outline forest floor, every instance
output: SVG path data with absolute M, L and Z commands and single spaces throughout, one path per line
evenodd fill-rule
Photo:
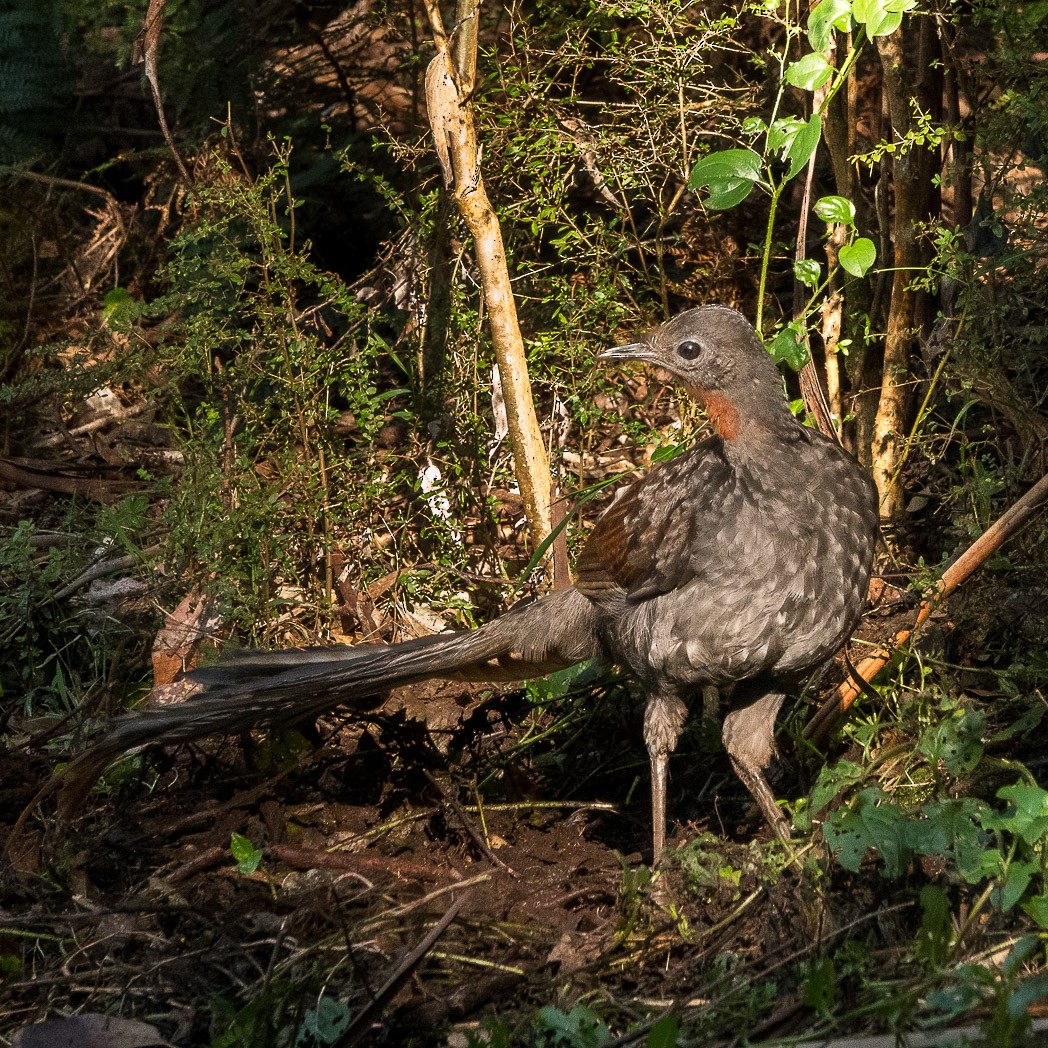
M 917 905 L 876 874 L 811 877 L 812 843 L 780 844 L 758 820 L 709 728 L 698 715 L 672 765 L 670 856 L 656 875 L 649 870 L 650 810 L 639 701 L 618 681 L 577 681 L 559 694 L 492 692 L 455 683 L 403 688 L 368 713 L 320 721 L 317 747 L 293 730 L 162 753 L 144 778 L 140 760 L 109 776 L 81 819 L 63 828 L 50 817 L 26 824 L 2 880 L 0 953 L 19 948 L 28 962 L 0 987 L 1 1026 L 13 1030 L 43 1015 L 114 1011 L 148 1018 L 168 1044 L 282 1044 L 322 1016 L 350 1043 L 465 1044 L 502 1024 L 548 1024 L 546 1043 L 584 1044 L 594 997 L 603 1023 L 630 1034 L 621 1043 L 644 1043 L 661 1015 L 709 1015 L 722 1043 L 771 1040 L 819 1027 L 819 1015 L 796 968 L 871 926 L 886 944 L 911 941 L 921 921 Z M 41 752 L 13 749 L 0 762 L 3 836 L 53 770 Z M 862 631 L 869 640 L 890 634 L 912 611 L 873 611 Z M 788 760 L 779 788 L 796 793 L 798 769 Z M 728 1013 L 739 1026 L 728 1036 L 721 1025 Z

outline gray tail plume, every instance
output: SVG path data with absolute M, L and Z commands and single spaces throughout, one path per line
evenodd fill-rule
M 61 774 L 59 811 L 67 816 L 77 809 L 105 767 L 119 756 L 153 745 L 177 744 L 211 734 L 225 734 L 315 716 L 340 706 L 352 706 L 394 688 L 434 678 L 486 681 L 522 680 L 547 673 L 599 655 L 592 604 L 572 588 L 520 606 L 477 630 L 429 636 L 389 646 L 376 644 L 237 654 L 189 675 L 191 679 L 204 685 L 203 693 L 178 704 L 124 715 L 109 726 L 104 737 L 72 761 Z

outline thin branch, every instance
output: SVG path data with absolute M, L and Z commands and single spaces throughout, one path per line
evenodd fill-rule
M 898 632 L 892 642 L 860 662 L 855 668 L 856 675 L 864 682 L 869 683 L 891 659 L 900 646 L 909 641 L 934 610 L 1030 519 L 1048 500 L 1048 473 L 1014 504 L 947 568 L 935 589 L 924 597 L 912 627 Z M 804 737 L 817 740 L 823 738 L 837 725 L 862 689 L 858 683 L 846 680 L 831 699 L 824 703 L 805 726 Z
M 472 895 L 470 890 L 456 898 L 442 917 L 414 948 L 408 953 L 371 1000 L 356 1016 L 339 1039 L 334 1043 L 334 1048 L 349 1048 L 363 1038 L 369 1029 L 373 1017 L 421 962 L 437 942 Z

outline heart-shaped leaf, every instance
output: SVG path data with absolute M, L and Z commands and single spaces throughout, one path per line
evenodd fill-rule
M 899 13 L 885 11 L 875 18 L 871 18 L 867 25 L 867 33 L 870 38 L 889 35 L 896 31 L 901 24 L 903 16 Z
M 708 188 L 706 206 L 714 210 L 723 210 L 734 206 L 746 198 L 760 178 L 761 158 L 752 149 L 730 149 L 709 154 L 698 161 L 692 171 L 688 183 L 690 189 Z
M 823 0 L 812 9 L 808 19 L 808 38 L 815 51 L 824 51 L 829 45 L 831 34 L 834 28 L 846 31 L 851 28 L 851 17 L 852 5 L 850 0 Z
M 860 237 L 851 244 L 841 248 L 838 255 L 840 264 L 847 272 L 856 277 L 863 277 L 876 260 L 876 250 L 874 244 L 868 238 Z
M 805 333 L 799 324 L 795 321 L 791 321 L 778 331 L 771 343 L 767 347 L 768 351 L 776 363 L 785 362 L 795 371 L 799 371 L 807 361 L 809 356 L 805 341 Z
M 813 288 L 817 286 L 821 277 L 821 267 L 817 261 L 810 259 L 802 259 L 794 262 L 793 268 L 796 279 L 806 286 Z
M 818 217 L 828 223 L 839 223 L 849 226 L 854 225 L 855 213 L 854 204 L 846 197 L 834 195 L 821 197 L 814 205 L 813 209 Z
M 789 145 L 786 155 L 790 162 L 790 166 L 787 175 L 787 180 L 796 176 L 808 162 L 818 145 L 821 137 L 821 119 L 816 113 L 797 131 Z
M 239 872 L 248 876 L 256 871 L 264 854 L 260 849 L 256 849 L 250 840 L 239 833 L 233 832 L 231 836 L 231 851 Z
M 915 0 L 853 0 L 852 14 L 857 22 L 866 26 L 867 34 L 871 37 L 888 35 L 898 29 L 901 22 L 902 14 L 915 6 Z

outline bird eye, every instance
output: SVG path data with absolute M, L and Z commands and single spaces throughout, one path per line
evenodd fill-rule
M 688 340 L 681 343 L 677 346 L 677 353 L 683 358 L 687 360 L 694 360 L 701 354 L 703 346 L 694 341 Z

